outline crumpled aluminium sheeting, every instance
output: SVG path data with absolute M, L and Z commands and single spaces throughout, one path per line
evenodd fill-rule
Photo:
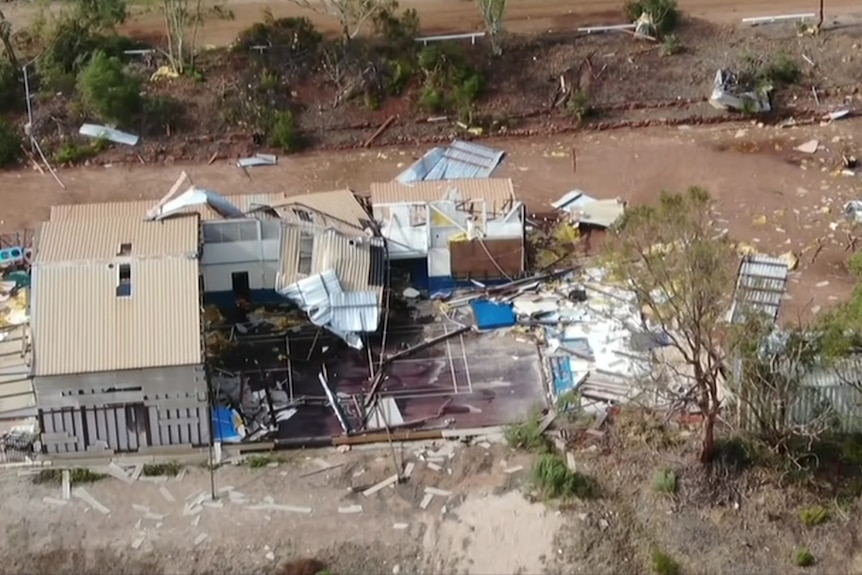
M 720 70 L 716 73 L 713 90 L 709 100 L 710 104 L 717 109 L 726 110 L 732 110 L 753 113 L 763 113 L 772 111 L 769 97 L 770 87 L 765 87 L 758 90 L 747 90 L 739 85 L 737 75 L 727 70 Z
M 320 274 L 310 276 L 279 290 L 279 294 L 293 302 L 306 312 L 313 324 L 327 329 L 342 339 L 355 349 L 363 349 L 360 333 L 375 332 L 379 323 L 380 309 L 377 294 L 373 292 L 345 292 L 336 274 L 332 269 Z

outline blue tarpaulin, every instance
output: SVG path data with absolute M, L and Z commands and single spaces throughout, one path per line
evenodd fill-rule
M 237 428 L 237 418 L 231 409 L 223 407 L 214 407 L 212 414 L 212 427 L 215 441 L 220 441 L 224 443 L 236 443 L 241 441 L 242 439 Z
M 498 303 L 485 300 L 477 300 L 470 303 L 471 305 L 477 326 L 481 330 L 491 330 L 515 325 L 516 320 L 512 304 L 508 303 Z

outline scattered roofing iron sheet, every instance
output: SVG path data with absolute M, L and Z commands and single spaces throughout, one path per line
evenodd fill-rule
M 490 177 L 499 165 L 505 155 L 505 152 L 474 143 L 456 140 L 447 148 L 433 148 L 396 178 L 398 182 L 407 183 L 435 180 L 485 178 Z
M 563 195 L 559 200 L 557 200 L 551 204 L 555 209 L 568 210 L 575 208 L 581 208 L 592 202 L 598 201 L 581 190 L 573 190 Z
M 578 208 L 572 210 L 577 217 L 579 223 L 606 228 L 611 227 L 615 222 L 621 218 L 625 210 L 625 203 L 617 199 L 611 200 L 598 200 L 589 202 Z
M 475 202 L 482 201 L 486 202 L 489 218 L 508 214 L 516 203 L 514 187 L 510 178 L 486 178 L 437 181 L 420 181 L 410 184 L 403 184 L 396 181 L 372 183 L 370 187 L 372 207 L 377 211 L 381 204 L 430 203 L 445 201 L 464 202 Z
M 85 123 L 79 128 L 79 134 L 85 136 L 98 139 L 105 139 L 115 143 L 131 146 L 135 146 L 139 140 L 139 136 L 117 130 L 101 125 Z
M 379 301 L 377 292 L 344 292 L 335 271 L 328 270 L 322 273 L 310 276 L 278 290 L 279 294 L 295 303 L 307 313 L 313 324 L 327 329 L 356 349 L 362 349 L 363 345 L 359 333 L 372 332 L 376 330 L 379 320 Z
M 779 315 L 780 305 L 785 292 L 789 274 L 787 263 L 782 259 L 759 254 L 745 256 L 740 264 L 734 297 L 728 319 L 732 323 L 738 324 L 746 322 L 746 314 L 752 311 L 756 313 L 764 313 L 771 321 L 776 321 Z
M 254 156 L 238 159 L 237 166 L 241 168 L 268 166 L 272 166 L 277 164 L 277 156 L 270 154 L 255 154 Z

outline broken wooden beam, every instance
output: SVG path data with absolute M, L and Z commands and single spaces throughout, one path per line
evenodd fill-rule
M 378 138 L 394 123 L 398 116 L 390 116 L 368 139 L 364 142 L 363 147 L 367 148 Z

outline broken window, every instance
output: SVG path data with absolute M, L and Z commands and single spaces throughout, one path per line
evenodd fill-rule
M 410 204 L 410 226 L 416 226 L 425 225 L 427 222 L 427 207 L 423 204 Z
M 300 232 L 299 251 L 298 264 L 298 274 L 304 276 L 311 274 L 312 268 L 312 261 L 314 241 L 314 237 L 312 233 L 303 231 L 304 232 Z
M 132 243 L 121 243 L 118 250 L 117 255 L 120 256 L 130 256 L 132 249 Z
M 307 210 L 302 209 L 298 208 L 292 208 L 293 213 L 302 221 L 308 223 L 312 223 L 313 221 L 311 213 Z
M 120 264 L 118 267 L 118 284 L 116 290 L 116 297 L 131 297 L 132 285 L 131 264 Z

